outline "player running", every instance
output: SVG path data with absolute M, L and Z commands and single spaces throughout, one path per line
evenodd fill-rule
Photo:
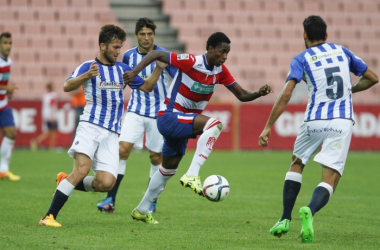
M 264 129 L 259 138 L 259 146 L 267 146 L 271 133 L 271 129 L 275 122 L 285 109 L 297 84 L 303 79 L 308 86 L 309 92 L 308 102 L 304 117 L 304 121 L 300 128 L 295 144 L 290 168 L 285 177 L 285 182 L 283 190 L 283 213 L 279 221 L 270 229 L 270 233 L 279 237 L 288 232 L 292 217 L 291 215 L 296 199 L 301 187 L 303 169 L 315 151 L 322 147 L 319 153 L 315 156 L 314 160 L 322 165 L 322 181 L 315 189 L 310 202 L 308 206 L 301 207 L 299 211 L 302 224 L 301 234 L 302 242 L 308 243 L 313 242 L 314 237 L 313 222 L 313 216 L 326 205 L 333 193 L 343 172 L 351 140 L 354 117 L 352 98 L 352 93 L 366 90 L 378 82 L 378 77 L 364 62 L 345 47 L 332 43 L 327 43 L 327 25 L 320 16 L 310 16 L 303 21 L 304 31 L 304 38 L 306 49 L 291 61 L 289 72 L 285 85 L 274 106 Z M 357 83 L 352 85 L 350 77 L 350 72 L 361 77 Z
M 158 112 L 157 125 L 160 132 L 164 137 L 164 144 L 162 152 L 163 160 L 162 165 L 150 181 L 148 189 L 139 205 L 132 212 L 133 219 L 140 220 L 146 223 L 153 224 L 158 223 L 149 211 L 151 205 L 159 196 L 167 182 L 176 172 L 179 164 L 186 150 L 188 139 L 200 135 L 192 162 L 186 174 L 180 178 L 181 185 L 191 188 L 195 193 L 202 195 L 202 186 L 199 174 L 200 169 L 212 151 L 213 147 L 221 132 L 223 126 L 220 121 L 201 114 L 211 97 L 217 84 L 225 85 L 240 101 L 245 102 L 252 101 L 273 91 L 266 85 L 262 87 L 257 92 L 245 90 L 237 83 L 224 64 L 230 51 L 230 40 L 223 32 L 217 32 L 208 37 L 205 54 L 197 56 L 190 54 L 177 54 L 173 52 L 155 51 L 150 52 L 132 71 L 126 73 L 126 81 L 131 82 L 140 71 L 156 59 L 176 67 L 180 70 L 176 75 L 165 99 L 165 106 Z

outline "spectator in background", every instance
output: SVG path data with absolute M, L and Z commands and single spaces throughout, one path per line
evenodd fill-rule
M 57 113 L 58 109 L 57 100 L 57 95 L 54 91 L 54 84 L 50 82 L 46 86 L 47 92 L 44 94 L 42 102 L 42 110 L 43 132 L 36 139 L 32 139 L 30 144 L 31 148 L 31 151 L 36 151 L 39 145 L 48 138 L 50 139 L 49 144 L 49 150 L 55 150 L 57 130 Z
M 77 127 L 79 123 L 80 117 L 83 113 L 85 105 L 86 105 L 85 95 L 82 87 L 81 87 L 69 93 L 72 95 L 72 99 L 71 102 L 75 112 L 75 128 L 73 132 L 73 139 L 75 136 L 75 132 Z
M 0 179 L 7 179 L 10 181 L 20 181 L 20 176 L 15 175 L 9 171 L 9 164 L 16 136 L 16 130 L 12 110 L 8 105 L 8 98 L 11 99 L 14 92 L 17 88 L 15 84 L 8 84 L 9 79 L 10 75 L 10 70 L 12 62 L 9 56 L 11 50 L 12 44 L 12 40 L 11 33 L 7 32 L 0 33 L 0 126 L 2 130 L 3 138 L 0 149 Z

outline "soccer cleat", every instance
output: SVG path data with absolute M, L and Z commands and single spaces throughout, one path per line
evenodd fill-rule
M 102 200 L 101 199 L 101 203 L 97 204 L 97 207 L 99 211 L 105 211 L 103 212 L 113 213 L 115 209 L 115 205 L 114 205 L 112 197 L 108 197 Z
M 40 220 L 38 225 L 40 226 L 57 227 L 61 227 L 61 224 L 59 223 L 55 220 L 53 215 L 51 214 L 48 215 L 44 217 Z
M 290 221 L 291 220 L 285 219 L 281 220 L 280 222 L 280 220 L 271 228 L 269 232 L 273 235 L 279 237 L 279 238 L 283 235 L 284 235 L 289 231 Z
M 311 211 L 309 207 L 301 207 L 299 213 L 301 220 L 302 225 L 301 234 L 301 238 L 303 243 L 312 243 L 314 238 L 313 221 L 313 216 Z
M 134 219 L 132 220 L 142 221 L 148 224 L 158 224 L 158 221 L 155 220 L 152 215 L 152 212 L 148 212 L 147 214 L 141 214 L 138 210 L 137 208 L 136 208 L 132 211 L 131 216 Z
M 20 181 L 21 178 L 19 177 L 21 176 L 15 175 L 11 172 L 9 171 L 2 173 L 0 173 L 0 179 L 6 179 L 10 181 Z
M 157 201 L 153 201 L 155 202 L 152 202 L 150 207 L 149 210 L 150 212 L 155 213 L 156 211 Z
M 68 175 L 66 173 L 62 172 L 61 172 L 57 174 L 56 182 L 57 188 L 56 186 L 56 190 L 61 181 L 65 179 L 65 177 L 66 179 Z M 54 196 L 56 192 L 57 191 L 54 191 L 53 196 L 54 198 Z
M 194 176 L 190 177 L 186 174 L 185 174 L 180 178 L 180 182 L 182 186 L 189 187 L 197 194 L 201 195 L 199 196 L 204 196 L 202 190 L 202 185 L 200 180 L 200 176 Z

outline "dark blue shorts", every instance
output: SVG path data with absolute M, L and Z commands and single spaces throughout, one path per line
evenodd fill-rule
M 52 122 L 46 122 L 46 125 L 49 130 L 54 130 L 58 128 L 57 123 L 56 121 Z
M 15 127 L 14 117 L 13 116 L 12 110 L 9 106 L 4 109 L 0 111 L 0 126 L 1 128 L 8 127 Z
M 185 153 L 189 137 L 190 138 L 196 138 L 196 135 L 193 134 L 193 127 L 195 116 L 198 114 L 188 114 L 176 112 L 168 112 L 161 116 L 157 117 L 157 125 L 159 132 L 163 135 L 164 139 L 164 143 L 162 151 L 162 156 L 167 157 L 178 155 L 185 155 Z

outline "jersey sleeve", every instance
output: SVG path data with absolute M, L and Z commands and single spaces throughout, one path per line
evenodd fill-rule
M 294 80 L 298 83 L 302 80 L 304 71 L 304 68 L 302 63 L 300 59 L 300 57 L 294 57 L 290 64 L 288 75 L 286 79 L 286 82 L 293 79 Z
M 140 86 L 144 84 L 145 80 L 140 77 L 141 76 L 136 75 L 133 82 L 132 83 L 128 85 L 131 89 L 136 89 L 140 87 Z M 125 64 L 123 64 L 123 68 L 124 72 L 129 71 L 131 71 L 132 70 L 129 65 Z
M 220 83 L 228 88 L 230 88 L 237 84 L 237 83 L 231 74 L 228 69 L 225 65 L 222 65 L 222 70 Z
M 196 60 L 195 56 L 192 54 L 177 54 L 173 52 L 168 52 L 168 61 L 170 65 L 172 65 L 182 72 L 186 72 L 190 70 L 193 66 L 195 64 Z
M 177 68 L 172 65 L 168 65 L 167 64 L 166 69 L 171 77 L 174 78 L 178 70 L 178 68 Z
M 83 63 L 75 69 L 67 79 L 66 81 L 72 78 L 78 77 L 78 76 L 82 75 L 82 74 L 87 72 L 89 70 L 90 66 L 93 61 L 88 61 Z
M 349 59 L 349 63 L 350 71 L 357 76 L 360 76 L 364 74 L 367 69 L 367 65 L 366 64 L 361 58 L 356 56 L 348 49 L 344 47 L 341 47 L 348 58 Z

